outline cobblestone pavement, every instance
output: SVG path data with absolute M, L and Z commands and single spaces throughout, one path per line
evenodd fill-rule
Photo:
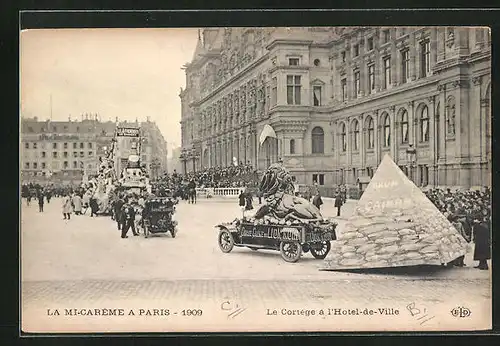
M 437 268 L 433 269 L 350 272 L 319 271 L 320 262 L 307 253 L 297 264 L 283 262 L 277 251 L 254 251 L 236 248 L 229 254 L 222 253 L 218 248 L 214 226 L 219 222 L 231 220 L 241 215 L 236 203 L 201 200 L 194 206 L 182 202 L 178 207 L 179 232 L 177 237 L 161 236 L 146 239 L 142 236 L 121 239 L 115 224 L 107 217 L 73 216 L 70 221 L 62 220 L 60 200 L 55 199 L 48 204 L 44 213 L 38 213 L 37 206 L 23 207 L 21 224 L 22 296 L 23 317 L 30 316 L 29 323 L 46 321 L 29 330 L 56 330 L 63 320 L 56 323 L 47 316 L 46 309 L 74 307 L 97 308 L 112 306 L 164 306 L 184 308 L 192 306 L 216 307 L 228 299 L 253 308 L 255 312 L 246 331 L 262 322 L 261 328 L 269 328 L 269 321 L 259 319 L 266 309 L 287 306 L 301 308 L 333 306 L 390 306 L 403 309 L 412 302 L 439 305 L 448 317 L 451 308 L 465 304 L 476 311 L 487 311 L 490 304 L 490 272 L 473 269 L 471 254 L 467 256 L 467 267 L 460 269 Z M 116 330 L 116 325 L 108 326 L 94 320 L 85 320 L 82 325 L 88 325 L 89 330 Z M 343 216 L 338 221 L 341 232 L 344 217 L 348 217 L 355 202 L 349 202 L 343 209 Z M 217 316 L 207 316 L 204 323 L 215 323 Z M 322 211 L 328 216 L 335 213 L 333 206 Z M 146 326 L 136 327 L 131 330 L 151 331 Z M 346 329 L 359 329 L 355 324 Z
M 205 280 L 158 281 L 104 281 L 24 282 L 22 288 L 23 298 L 26 304 L 37 301 L 62 304 L 76 302 L 91 302 L 95 304 L 141 298 L 152 302 L 172 299 L 202 302 L 207 301 L 218 301 L 227 297 L 250 302 L 270 302 L 275 301 L 300 302 L 329 300 L 333 299 L 344 302 L 357 302 L 361 304 L 369 302 L 406 301 L 418 299 L 437 302 L 455 301 L 469 297 L 476 297 L 480 299 L 487 299 L 491 297 L 488 280 L 452 279 L 410 280 L 366 280 L 362 279 L 319 281 L 295 281 L 292 277 L 291 281 Z

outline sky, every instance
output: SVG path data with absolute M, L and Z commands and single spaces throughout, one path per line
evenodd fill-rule
M 119 119 L 130 121 L 145 121 L 149 115 L 151 121 L 155 121 L 169 145 L 169 149 L 181 144 L 180 130 L 181 106 L 179 95 L 180 89 L 185 87 L 185 74 L 181 67 L 192 59 L 198 38 L 198 29 L 185 28 L 181 29 L 81 29 L 29 30 L 21 32 L 20 49 L 21 71 L 21 115 L 27 117 L 36 117 L 40 120 L 50 119 L 52 110 L 52 120 L 67 120 L 70 115 L 73 120 L 80 119 L 83 113 L 98 113 L 103 121 Z

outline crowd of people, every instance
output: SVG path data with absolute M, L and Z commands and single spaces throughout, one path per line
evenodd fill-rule
M 468 242 L 474 241 L 475 246 L 474 253 L 474 260 L 479 261 L 478 269 L 487 270 L 488 268 L 487 260 L 491 258 L 491 233 L 490 229 L 491 225 L 491 192 L 487 187 L 484 191 L 474 190 L 465 190 L 451 191 L 451 189 L 431 189 L 425 192 L 426 195 L 437 208 L 441 211 Z M 464 256 L 462 256 L 454 261 L 453 265 L 461 267 L 465 266 L 464 261 Z
M 240 164 L 236 166 L 206 168 L 202 170 L 194 172 L 190 172 L 184 177 L 189 181 L 194 180 L 197 187 L 206 188 L 228 188 L 232 187 L 257 186 L 258 182 L 258 177 L 257 173 L 250 164 L 242 164 L 240 161 Z
M 474 260 L 479 261 L 478 269 L 488 269 L 487 260 L 491 258 L 491 230 L 491 191 L 487 188 L 480 190 L 457 190 L 433 188 L 425 191 L 426 196 L 448 219 L 468 242 L 473 241 L 475 245 Z M 262 204 L 262 197 L 259 193 L 255 194 L 248 188 L 257 186 L 258 181 L 255 173 L 250 165 L 242 165 L 223 168 L 212 168 L 182 176 L 176 172 L 164 175 L 152 182 L 155 187 L 155 191 L 172 191 L 174 197 L 179 197 L 187 199 L 182 191 L 176 195 L 176 191 L 192 189 L 199 187 L 248 187 L 239 196 L 239 203 L 243 210 L 253 210 L 252 199 L 256 196 Z M 43 212 L 45 202 L 49 204 L 53 197 L 62 197 L 62 206 L 63 218 L 69 220 L 72 214 L 78 215 L 85 214 L 90 208 L 90 216 L 97 216 L 99 208 L 98 202 L 94 196 L 88 194 L 89 187 L 84 184 L 79 186 L 47 184 L 43 186 L 35 183 L 22 184 L 21 191 L 21 196 L 26 199 L 27 206 L 34 200 L 38 201 L 39 212 Z M 111 216 L 117 223 L 123 237 L 127 237 L 128 229 L 132 229 L 134 235 L 137 233 L 133 224 L 129 220 L 134 218 L 134 206 L 143 204 L 150 194 L 146 192 L 139 194 L 127 194 L 117 191 L 110 196 L 111 210 Z M 314 192 L 300 193 L 296 190 L 294 194 L 303 196 L 320 209 L 323 203 L 318 188 Z M 334 205 L 337 209 L 337 215 L 340 216 L 340 209 L 346 200 L 345 188 L 338 190 Z M 464 266 L 463 256 L 452 263 L 457 266 Z

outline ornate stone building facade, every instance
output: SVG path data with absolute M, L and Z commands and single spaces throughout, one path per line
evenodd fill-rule
M 319 185 L 356 184 L 358 178 L 372 175 L 385 153 L 389 153 L 400 167 L 419 185 L 477 186 L 490 184 L 491 161 L 490 136 L 491 43 L 489 29 L 457 27 L 382 27 L 358 28 L 323 27 L 319 28 L 227 28 L 205 29 L 201 32 L 193 59 L 186 67 L 186 90 L 181 90 L 182 114 L 182 159 L 184 172 L 210 167 L 231 165 L 234 157 L 240 162 L 249 162 L 260 170 L 281 159 L 302 184 L 310 184 L 315 180 Z M 264 127 L 269 135 L 261 144 L 261 135 Z
M 167 149 L 166 142 L 155 123 L 148 121 L 140 123 L 136 122 L 101 122 L 96 115 L 87 116 L 80 121 L 71 120 L 65 121 L 41 121 L 37 118 L 21 118 L 21 168 L 21 176 L 24 181 L 49 181 L 60 182 L 68 182 L 79 183 L 82 179 L 85 170 L 89 175 L 96 174 L 99 166 L 99 157 L 104 155 L 104 147 L 110 148 L 116 126 L 132 127 L 136 126 L 141 128 L 144 141 L 142 147 L 142 162 L 146 163 L 151 176 L 158 175 L 167 170 Z M 119 155 L 128 157 L 127 148 L 122 148 L 123 152 Z

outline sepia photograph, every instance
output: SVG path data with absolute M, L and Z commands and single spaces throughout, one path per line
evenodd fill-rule
M 437 26 L 317 27 L 104 28 L 100 29 L 32 29 L 20 31 L 20 217 L 20 330 L 29 335 L 81 333 L 369 332 L 484 331 L 492 328 L 491 242 L 491 34 L 489 27 Z

